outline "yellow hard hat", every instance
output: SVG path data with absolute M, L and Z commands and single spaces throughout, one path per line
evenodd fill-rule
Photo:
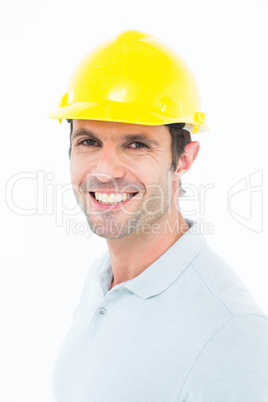
M 72 75 L 67 91 L 61 98 L 55 111 L 50 113 L 48 117 L 58 119 L 77 119 L 111 121 L 147 125 L 161 125 L 175 123 L 184 123 L 192 126 L 193 132 L 200 131 L 205 131 L 209 128 L 205 124 L 205 113 L 200 112 L 200 97 L 196 82 L 190 69 L 181 57 L 155 37 L 139 31 L 129 30 L 91 50 L 79 64 Z

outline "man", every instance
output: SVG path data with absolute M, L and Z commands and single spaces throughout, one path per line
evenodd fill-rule
M 62 98 L 56 111 L 50 114 L 51 118 L 67 119 L 71 124 L 70 145 L 71 175 L 75 196 L 86 216 L 92 232 L 107 239 L 108 251 L 93 264 L 86 280 L 81 300 L 74 314 L 72 326 L 65 340 L 55 368 L 55 394 L 58 402 L 182 401 L 187 402 L 244 401 L 268 401 L 268 319 L 260 310 L 247 290 L 231 269 L 207 244 L 196 223 L 184 219 L 178 207 L 181 176 L 189 170 L 198 153 L 200 143 L 191 140 L 190 132 L 205 131 L 205 116 L 200 111 L 198 90 L 191 71 L 180 57 L 154 37 L 135 31 L 127 31 L 90 52 L 79 65 L 70 82 L 68 91 Z

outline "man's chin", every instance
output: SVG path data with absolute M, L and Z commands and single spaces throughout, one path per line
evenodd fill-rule
M 118 223 L 118 224 L 112 221 L 106 220 L 103 222 L 94 223 L 92 222 L 88 222 L 91 231 L 97 235 L 98 236 L 107 239 L 116 239 L 124 237 L 130 234 L 131 232 L 130 227 L 129 229 L 128 224 Z
M 119 232 L 111 231 L 105 231 L 97 229 L 98 230 L 91 228 L 91 231 L 98 236 L 106 239 L 109 240 L 122 238 L 127 236 L 131 233 L 125 232 L 117 231 Z

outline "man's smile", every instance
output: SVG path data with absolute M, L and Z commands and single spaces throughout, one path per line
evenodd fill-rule
M 95 204 L 96 204 L 104 206 L 109 206 L 109 207 L 113 206 L 117 206 L 123 204 L 127 202 L 137 194 L 139 194 L 137 192 L 133 193 L 129 193 L 125 192 L 124 193 L 114 192 L 89 192 L 89 193 Z

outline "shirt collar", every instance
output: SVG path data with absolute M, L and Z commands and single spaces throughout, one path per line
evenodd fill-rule
M 201 234 L 197 223 L 191 220 L 185 219 L 190 229 L 186 232 L 159 258 L 139 275 L 135 278 L 124 283 L 124 286 L 129 290 L 138 296 L 145 299 L 159 294 L 167 289 L 179 276 L 206 244 L 206 240 L 203 234 Z
M 206 240 L 203 234 L 200 233 L 200 229 L 198 223 L 186 218 L 185 220 L 190 229 L 186 232 L 161 256 L 152 264 L 139 275 L 133 279 L 116 286 L 123 286 L 138 296 L 145 299 L 150 297 L 155 296 L 164 291 L 175 281 L 200 251 L 206 244 Z M 112 279 L 112 271 L 108 252 L 102 257 L 102 264 L 99 264 L 97 272 L 98 280 L 102 287 L 104 294 L 109 290 Z

